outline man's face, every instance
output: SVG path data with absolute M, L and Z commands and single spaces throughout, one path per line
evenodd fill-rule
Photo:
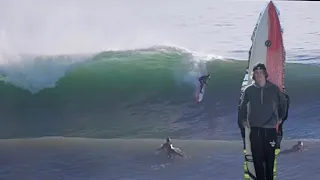
M 254 74 L 255 80 L 259 82 L 263 80 L 265 80 L 265 75 L 264 70 L 260 69 L 256 70 L 255 69 Z

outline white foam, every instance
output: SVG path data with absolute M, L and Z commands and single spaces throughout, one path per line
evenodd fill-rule
M 84 60 L 84 58 L 81 59 L 70 56 L 60 57 L 62 56 L 44 57 L 46 56 L 41 57 L 41 56 L 25 58 L 22 61 L 21 58 L 15 59 L 13 57 L 14 61 L 11 61 L 13 56 L 6 56 L 11 60 L 6 64 L 1 64 L 2 75 L 6 77 L 2 79 L 7 81 L 16 86 L 21 88 L 26 89 L 33 93 L 36 93 L 41 90 L 45 88 L 51 88 L 55 87 L 57 81 L 67 73 L 73 66 L 82 60 Z
M 197 56 L 194 52 L 190 60 L 189 61 L 189 65 L 188 72 L 184 75 L 183 80 L 183 81 L 196 87 L 198 83 L 198 78 L 208 73 L 206 65 L 207 61 L 212 60 L 212 58 L 208 58 L 208 56 Z
M 84 56 L 34 56 L 22 56 L 15 52 L 13 48 L 9 44 L 7 40 L 5 31 L 1 31 L 0 42 L 0 70 L 1 80 L 8 82 L 18 87 L 28 90 L 33 93 L 35 93 L 45 88 L 50 88 L 54 87 L 56 83 L 60 78 L 64 76 L 67 71 L 77 63 L 82 62 L 86 59 Z

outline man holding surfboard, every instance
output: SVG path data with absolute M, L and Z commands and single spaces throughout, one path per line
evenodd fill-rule
M 241 97 L 241 101 L 239 107 L 239 119 L 244 127 L 250 127 L 251 129 L 250 137 L 252 154 L 256 177 L 257 180 L 273 180 L 273 173 L 275 157 L 275 149 L 277 138 L 277 132 L 276 128 L 286 114 L 287 106 L 284 95 L 281 91 L 278 86 L 267 80 L 268 76 L 266 66 L 262 63 L 258 63 L 253 67 L 252 78 L 254 80 L 252 84 L 246 87 Z

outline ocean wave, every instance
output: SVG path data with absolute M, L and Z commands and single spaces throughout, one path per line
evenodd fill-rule
M 150 48 L 118 51 L 109 51 L 88 55 L 35 56 L 27 55 L 22 55 L 15 61 L 10 61 L 1 64 L 0 69 L 2 80 L 0 84 L 1 100 L 0 105 L 1 121 L 0 138 L 52 136 L 65 136 L 107 138 L 124 137 L 149 138 L 165 136 L 169 134 L 185 138 L 194 138 L 199 137 L 206 138 L 229 139 L 238 138 L 237 126 L 235 122 L 237 105 L 241 83 L 243 79 L 247 61 L 240 61 L 192 52 L 182 48 L 163 46 L 155 46 Z M 317 105 L 320 91 L 320 86 L 314 83 L 320 80 L 319 66 L 288 63 L 285 68 L 285 82 L 287 91 L 290 95 L 293 103 L 291 113 L 304 112 L 303 107 L 308 104 Z M 206 73 L 212 74 L 203 101 L 199 104 L 195 104 L 194 95 L 197 79 L 200 75 Z M 297 137 L 318 137 L 318 133 L 308 133 L 308 126 L 304 126 L 306 133 L 301 132 Z M 313 117 L 319 117 L 314 111 L 307 110 L 313 113 Z M 313 123 L 314 118 L 307 117 Z M 293 120 L 296 116 L 290 116 Z

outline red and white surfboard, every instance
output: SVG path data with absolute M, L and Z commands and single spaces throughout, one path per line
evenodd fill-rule
M 285 53 L 280 22 L 277 10 L 275 6 L 271 0 L 267 6 L 265 10 L 261 15 L 260 20 L 257 25 L 254 31 L 251 53 L 249 59 L 248 68 L 241 89 L 243 90 L 245 86 L 252 84 L 252 80 L 250 77 L 252 72 L 253 66 L 259 63 L 265 63 L 269 76 L 268 80 L 269 80 L 278 86 L 282 91 L 284 88 L 284 75 Z M 250 128 L 245 127 L 245 139 L 247 164 L 247 174 L 249 175 L 249 179 L 255 179 L 254 177 L 256 176 L 254 166 L 252 160 L 251 144 L 249 138 L 250 132 Z
M 269 80 L 277 85 L 282 91 L 284 87 L 284 72 L 285 54 L 285 50 L 283 44 L 283 40 L 282 36 L 281 27 L 277 11 L 272 1 L 270 1 L 266 9 L 263 13 L 260 20 L 255 32 L 255 36 L 253 40 L 250 61 L 248 69 L 248 75 L 250 76 L 254 65 L 260 62 L 265 64 L 269 75 Z M 248 78 L 248 84 L 251 84 L 252 79 Z

